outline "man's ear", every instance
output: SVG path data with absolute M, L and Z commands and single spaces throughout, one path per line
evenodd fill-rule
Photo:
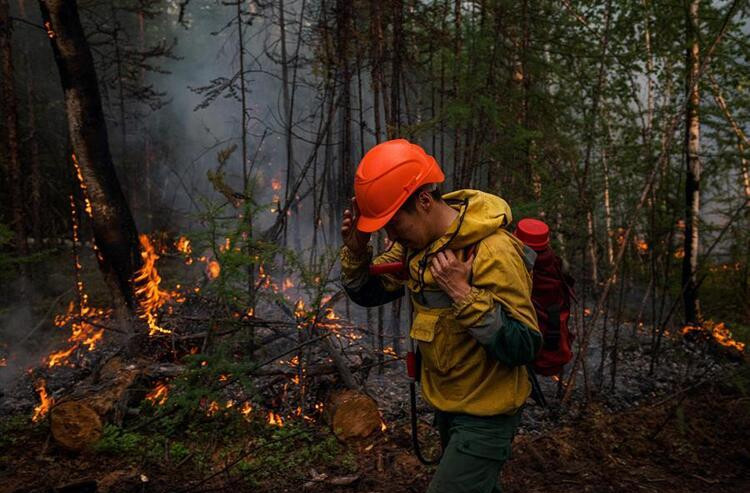
M 430 192 L 426 191 L 421 191 L 418 196 L 418 201 L 421 208 L 426 212 L 430 211 L 433 204 L 434 200 Z

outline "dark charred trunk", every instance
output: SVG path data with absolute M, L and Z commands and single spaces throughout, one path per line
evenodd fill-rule
M 12 29 L 9 14 L 9 6 L 7 0 L 0 0 L 0 75 L 2 87 L 2 104 L 5 115 L 6 138 L 5 143 L 7 147 L 7 169 L 11 215 L 10 220 L 14 236 L 15 250 L 20 257 L 28 254 L 28 245 L 24 219 L 23 202 L 23 192 L 21 176 L 21 163 L 19 146 L 17 102 L 15 90 L 11 40 Z M 26 270 L 23 263 L 21 263 L 21 276 L 26 279 Z
M 39 0 L 43 21 L 48 33 L 59 72 L 64 95 L 70 138 L 84 194 L 90 205 L 89 209 L 95 242 L 100 254 L 100 267 L 114 298 L 115 307 L 126 306 L 131 312 L 137 307 L 132 280 L 134 274 L 142 265 L 136 227 L 116 174 L 113 164 L 92 55 L 81 25 L 75 1 L 55 0 Z

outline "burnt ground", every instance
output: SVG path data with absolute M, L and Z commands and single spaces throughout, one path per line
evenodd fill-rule
M 563 408 L 556 397 L 557 384 L 548 378 L 541 381 L 551 407 L 545 411 L 530 401 L 502 479 L 505 492 L 623 492 L 627 491 L 682 492 L 750 492 L 750 368 L 747 355 L 743 358 L 710 344 L 685 340 L 676 333 L 665 339 L 654 374 L 649 375 L 651 333 L 624 323 L 617 349 L 596 347 L 601 336 L 594 334 L 587 359 L 588 375 L 579 374 L 569 404 Z M 249 423 L 226 416 L 196 416 L 180 422 L 169 416 L 153 422 L 138 414 L 118 427 L 105 429 L 105 436 L 95 448 L 81 453 L 65 452 L 51 440 L 48 422 L 32 424 L 29 419 L 37 398 L 30 372 L 8 376 L 0 366 L 0 383 L 11 382 L 0 389 L 0 432 L 0 493 L 85 492 L 296 492 L 424 492 L 434 469 L 420 464 L 411 450 L 407 383 L 399 364 L 380 375 L 373 369 L 367 381 L 370 394 L 377 400 L 388 429 L 359 443 L 340 444 L 317 415 L 314 421 L 288 419 L 283 428 L 268 427 L 261 404 L 275 408 L 282 383 L 259 387 L 259 414 Z M 96 365 L 95 359 L 105 356 L 106 348 L 83 357 L 76 368 L 63 367 L 52 371 L 33 370 L 47 377 L 48 390 L 57 398 Z M 430 411 L 423 403 L 420 407 L 420 434 L 426 455 L 435 456 L 439 444 L 430 424 Z M 210 317 L 205 304 L 185 303 L 186 315 Z M 616 369 L 611 360 L 611 354 L 618 354 Z M 206 330 L 196 322 L 194 331 Z M 34 352 L 45 354 L 48 346 Z
M 614 413 L 594 402 L 576 415 L 551 421 L 566 422 L 538 433 L 524 432 L 516 437 L 512 459 L 506 464 L 502 479 L 505 492 L 621 492 L 630 491 L 676 492 L 750 492 L 750 370 L 746 364 L 724 368 L 711 378 L 649 404 Z M 264 458 L 263 466 L 272 469 L 251 471 L 257 479 L 252 485 L 226 473 L 200 485 L 195 482 L 207 474 L 189 460 L 134 460 L 135 455 L 120 456 L 94 451 L 78 454 L 66 453 L 51 443 L 45 426 L 11 425 L 6 419 L 0 450 L 0 492 L 151 491 L 226 491 L 244 485 L 240 491 L 279 492 L 283 491 L 418 492 L 426 489 L 432 469 L 421 465 L 411 452 L 408 420 L 406 415 L 391 421 L 387 431 L 360 443 L 321 449 L 298 464 L 290 474 L 274 473 L 272 457 L 282 465 L 287 454 L 298 454 L 300 447 L 316 448 L 331 437 L 323 427 L 311 426 L 307 440 L 297 441 L 293 430 L 277 439 L 289 442 L 296 451 L 261 444 L 251 456 Z M 435 453 L 436 437 L 425 422 L 421 427 L 425 453 Z M 229 462 L 216 447 L 214 469 Z

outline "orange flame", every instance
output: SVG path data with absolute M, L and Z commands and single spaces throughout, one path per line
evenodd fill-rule
M 212 416 L 216 414 L 219 410 L 219 404 L 215 401 L 211 401 L 207 410 L 206 413 L 207 416 Z
M 91 203 L 88 196 L 88 192 L 87 187 L 84 181 L 79 163 L 75 154 L 76 153 L 71 154 L 73 163 L 79 183 L 81 189 L 83 194 L 85 205 L 85 210 L 89 217 L 91 217 L 93 212 Z
M 219 245 L 219 251 L 223 253 L 224 252 L 229 251 L 231 248 L 231 239 L 228 237 L 226 237 L 224 243 L 221 245 Z
M 140 301 L 139 316 L 147 322 L 149 329 L 149 336 L 158 333 L 171 333 L 169 329 L 164 329 L 157 324 L 157 312 L 166 302 L 172 300 L 179 302 L 185 301 L 178 293 L 160 290 L 161 279 L 155 266 L 156 261 L 159 257 L 146 234 L 141 234 L 139 238 L 142 249 L 141 254 L 143 261 L 143 266 L 136 274 L 134 281 L 137 286 L 136 293 Z
M 286 291 L 287 290 L 295 287 L 294 283 L 291 278 L 288 277 L 283 280 L 282 287 L 282 291 Z
M 280 191 L 282 185 L 280 180 L 276 178 L 273 178 L 271 182 L 271 186 L 272 190 L 276 192 Z
M 306 314 L 304 301 L 300 298 L 295 304 L 294 314 L 296 318 L 301 318 L 305 317 Z
M 103 339 L 104 329 L 99 328 L 95 325 L 111 317 L 112 309 L 93 308 L 88 305 L 88 295 L 84 293 L 80 295 L 81 306 L 77 307 L 73 300 L 69 303 L 67 311 L 64 315 L 57 315 L 54 319 L 54 325 L 61 328 L 71 323 L 71 334 L 67 341 L 73 345 L 66 349 L 51 353 L 46 360 L 49 367 L 66 364 L 68 359 L 72 353 L 83 345 L 90 351 L 94 350 L 98 342 Z M 82 283 L 78 282 L 79 292 L 83 289 Z
M 206 268 L 206 272 L 209 278 L 209 279 L 213 280 L 219 277 L 221 271 L 221 267 L 218 261 L 212 258 L 209 262 Z
M 283 420 L 281 416 L 271 411 L 268 411 L 268 424 L 272 426 L 284 427 L 283 426 Z
M 249 416 L 252 411 L 252 405 L 248 402 L 247 401 L 243 403 L 240 413 L 241 412 L 245 417 L 249 417 Z
M 745 348 L 745 343 L 736 340 L 732 338 L 731 331 L 727 328 L 723 322 L 715 323 L 710 320 L 706 320 L 702 326 L 691 326 L 693 325 L 684 326 L 681 330 L 682 334 L 686 335 L 690 333 L 702 333 L 708 335 L 713 338 L 714 341 L 723 346 L 733 348 L 741 352 L 743 352 Z
M 55 32 L 52 28 L 51 23 L 50 21 L 45 21 L 44 23 L 44 27 L 47 33 L 47 34 L 50 39 L 54 39 L 56 37 L 56 33 Z
M 158 383 L 156 387 L 150 392 L 146 395 L 145 399 L 151 402 L 156 405 L 162 406 L 166 403 L 168 396 L 168 386 L 164 383 Z
M 192 263 L 192 258 L 188 257 L 192 254 L 192 249 L 190 240 L 184 236 L 180 236 L 175 244 L 175 248 L 181 253 L 187 256 L 186 263 L 189 258 L 190 262 L 188 263 Z
M 36 391 L 38 392 L 40 399 L 40 404 L 34 408 L 34 412 L 32 418 L 32 422 L 37 422 L 43 418 L 48 412 L 54 403 L 54 399 L 47 395 L 46 384 L 45 379 L 39 379 L 36 385 Z

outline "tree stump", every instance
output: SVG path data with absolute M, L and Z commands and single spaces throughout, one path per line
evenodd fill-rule
M 327 420 L 337 438 L 343 441 L 364 438 L 381 429 L 383 424 L 376 402 L 370 397 L 365 394 L 355 390 L 344 390 L 333 393 L 329 398 L 326 408 L 326 414 Z

